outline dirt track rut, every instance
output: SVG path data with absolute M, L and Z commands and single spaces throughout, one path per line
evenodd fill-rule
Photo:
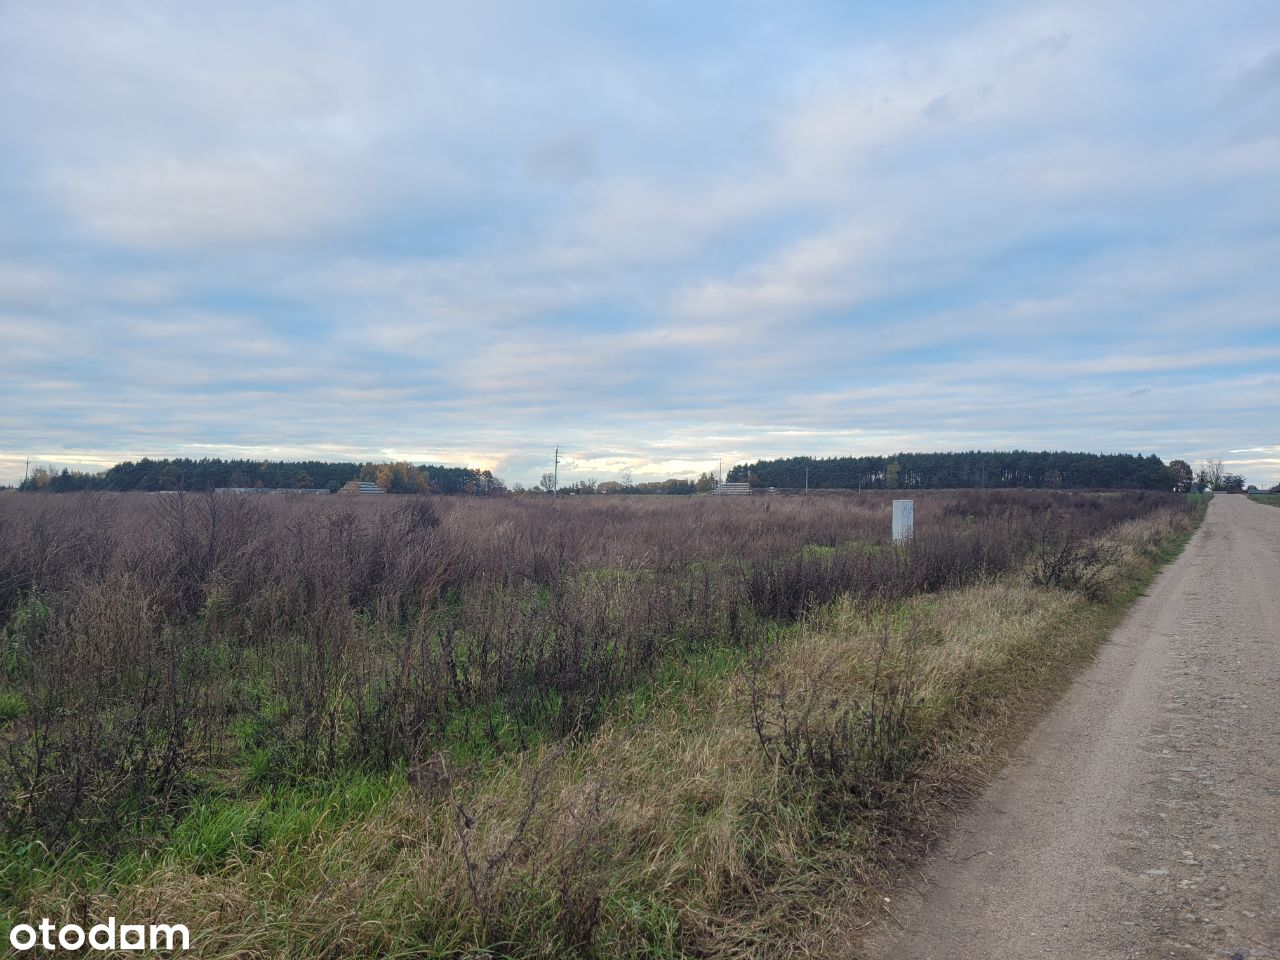
M 928 882 L 892 906 L 901 928 L 886 931 L 871 948 L 872 956 L 908 960 L 1155 958 L 1280 958 L 1280 510 L 1235 496 L 1217 496 L 1189 547 L 1138 602 L 1097 660 L 1035 731 L 924 871 Z

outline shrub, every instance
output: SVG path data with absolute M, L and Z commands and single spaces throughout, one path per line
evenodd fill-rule
M 890 638 L 886 626 L 866 691 L 855 691 L 853 701 L 847 689 L 832 686 L 828 669 L 821 663 L 799 688 L 790 687 L 785 678 L 774 678 L 773 685 L 758 660 L 749 675 L 750 717 L 758 744 L 768 758 L 802 781 L 805 787 L 816 786 L 820 811 L 829 819 L 841 820 L 853 810 L 885 810 L 908 778 L 916 749 L 912 716 L 916 703 L 912 656 L 914 638 L 908 640 L 904 657 L 891 671 L 886 658 Z
M 905 546 L 889 543 L 889 493 L 805 497 L 496 499 L 251 497 L 188 493 L 6 497 L 0 504 L 0 657 L 0 786 L 5 830 L 59 848 L 77 840 L 100 845 L 179 810 L 206 775 L 231 769 L 254 789 L 352 769 L 374 772 L 408 767 L 440 751 L 464 762 L 555 739 L 590 735 L 609 702 L 671 662 L 712 649 L 751 649 L 774 625 L 795 621 L 839 596 L 885 601 L 969 583 L 1031 562 L 1038 581 L 1092 593 L 1103 588 L 1111 560 L 1104 535 L 1120 524 L 1191 506 L 1176 494 L 1070 494 L 1052 491 L 925 492 L 917 496 L 917 540 Z M 882 684 L 870 699 L 817 711 L 812 691 L 771 702 L 760 729 L 785 762 L 848 781 L 875 775 L 882 748 L 900 757 L 903 690 Z

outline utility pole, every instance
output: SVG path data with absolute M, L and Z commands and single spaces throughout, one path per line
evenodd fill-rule
M 27 481 L 29 474 L 29 455 L 26 459 L 24 469 L 24 486 Z
M 555 449 L 553 472 L 553 497 L 558 497 L 558 460 L 559 462 L 558 445 Z
M 809 468 L 810 467 L 806 466 L 805 471 L 805 492 L 807 493 L 809 490 Z

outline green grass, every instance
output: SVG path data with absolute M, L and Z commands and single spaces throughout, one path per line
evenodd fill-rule
M 217 871 L 233 858 L 245 859 L 262 850 L 295 850 L 326 830 L 337 830 L 366 817 L 398 795 L 404 788 L 403 776 L 371 776 L 349 775 L 327 783 L 279 789 L 255 798 L 213 798 L 198 803 L 177 825 L 166 843 L 151 855 L 154 862 L 190 866 L 198 873 Z
M 0 691 L 0 726 L 25 714 L 27 707 L 26 701 L 20 693 L 12 691 Z
M 8 926 L 19 921 L 20 906 L 33 891 L 48 887 L 91 889 L 105 895 L 163 870 L 177 869 L 202 877 L 235 867 L 242 868 L 259 857 L 286 858 L 336 832 L 348 830 L 405 794 L 404 774 L 381 776 L 347 774 L 309 785 L 277 789 L 254 795 L 220 795 L 212 791 L 196 801 L 160 842 L 116 852 L 72 848 L 56 855 L 38 843 L 0 842 L 0 916 Z
M 1271 506 L 1280 507 L 1280 494 L 1269 493 L 1267 494 L 1249 494 L 1249 499 L 1259 503 Z

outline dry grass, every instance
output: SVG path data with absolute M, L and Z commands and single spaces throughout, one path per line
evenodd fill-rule
M 637 714 L 634 700 L 615 703 L 594 736 L 465 770 L 430 765 L 409 779 L 355 779 L 314 795 L 281 794 L 263 801 L 254 820 L 240 800 L 227 801 L 225 821 L 216 818 L 119 869 L 115 885 L 54 869 L 32 892 L 26 915 L 64 917 L 115 915 L 189 924 L 197 955 L 210 957 L 489 956 L 707 957 L 848 956 L 850 930 L 877 908 L 874 892 L 925 847 L 956 805 L 993 767 L 1026 721 L 1101 642 L 1124 604 L 1191 522 L 1171 513 L 1130 522 L 1109 535 L 1120 551 L 1107 602 L 1032 584 L 1016 571 L 972 586 L 883 605 L 844 600 L 819 613 L 777 644 L 753 675 L 769 690 L 818 691 L 815 728 L 887 681 L 909 691 L 912 731 L 908 774 L 876 805 L 829 809 L 829 787 L 760 748 L 751 720 L 751 676 L 732 655 L 690 661 L 678 688 L 659 684 Z M 221 852 L 203 859 L 196 838 Z
M 1100 537 L 1119 524 L 1170 508 L 1170 494 L 1076 495 L 1040 491 L 922 495 L 917 540 L 902 549 L 888 544 L 887 502 L 883 495 L 659 501 L 654 498 L 582 498 L 569 503 L 494 500 L 438 503 L 433 498 L 247 498 L 208 496 L 29 496 L 0 503 L 0 798 L 0 840 L 37 841 L 55 851 L 87 846 L 117 852 L 139 835 L 160 834 L 205 792 L 209 774 L 239 767 L 248 790 L 403 768 L 443 750 L 457 757 L 500 754 L 544 740 L 591 733 L 611 701 L 648 682 L 672 662 L 712 650 L 752 650 L 764 632 L 795 621 L 843 595 L 883 604 L 1018 569 L 1029 558 L 1054 558 L 1042 582 L 1096 589 L 1106 567 Z
M 930 527 L 908 550 L 888 546 L 883 496 L 749 501 L 428 504 L 419 499 L 360 505 L 277 501 L 260 506 L 138 498 L 8 498 L 0 511 L 0 604 L 7 618 L 0 667 L 0 901 L 11 916 L 187 923 L 197 955 L 212 957 L 697 957 L 848 956 L 847 932 L 874 903 L 869 894 L 920 853 L 1025 722 L 1104 637 L 1124 601 L 1192 521 L 1170 497 L 1000 493 L 924 497 L 916 518 Z M 1069 543 L 1090 545 L 1063 553 L 1057 582 L 1089 590 L 1034 585 L 1044 552 Z M 1043 517 L 1055 517 L 1059 539 L 1034 534 Z

